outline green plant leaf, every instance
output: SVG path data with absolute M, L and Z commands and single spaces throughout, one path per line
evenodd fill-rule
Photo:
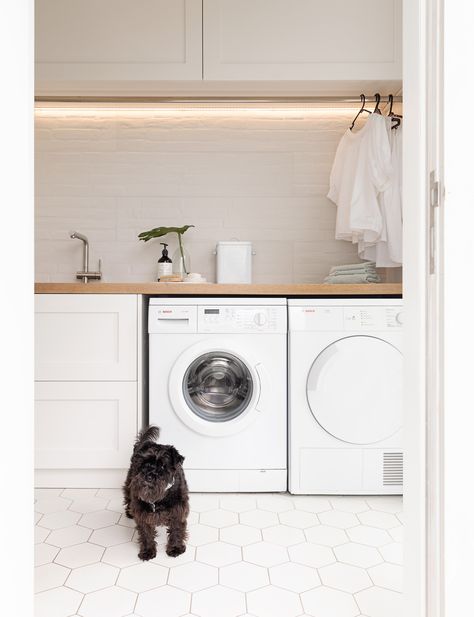
M 146 242 L 152 239 L 162 237 L 170 233 L 177 233 L 178 235 L 182 235 L 190 228 L 195 226 L 193 225 L 185 225 L 181 227 L 169 227 L 163 226 L 152 229 L 147 231 L 141 232 L 138 236 L 139 239 Z

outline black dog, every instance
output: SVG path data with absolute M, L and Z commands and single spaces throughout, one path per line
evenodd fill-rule
M 170 556 L 175 557 L 185 552 L 187 535 L 186 527 L 189 510 L 188 489 L 182 465 L 184 459 L 172 445 L 158 445 L 159 427 L 149 426 L 140 433 L 134 446 L 131 463 L 123 489 L 125 510 L 127 516 L 134 519 L 138 532 L 140 547 L 139 558 L 145 561 L 156 557 L 156 544 L 155 539 L 157 526 L 166 526 L 168 535 L 166 553 Z

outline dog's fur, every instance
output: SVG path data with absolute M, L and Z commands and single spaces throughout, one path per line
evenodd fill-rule
M 134 446 L 131 463 L 123 489 L 125 510 L 127 516 L 134 519 L 137 527 L 140 547 L 139 558 L 145 561 L 156 557 L 156 544 L 155 539 L 157 526 L 166 526 L 168 535 L 166 553 L 174 558 L 186 550 L 187 533 L 186 528 L 189 511 L 188 489 L 182 465 L 184 458 L 172 445 L 158 445 L 159 427 L 149 426 L 140 433 Z

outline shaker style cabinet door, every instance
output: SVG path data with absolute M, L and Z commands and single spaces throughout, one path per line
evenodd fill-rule
M 400 80 L 402 76 L 402 39 L 401 20 L 402 0 L 203 0 L 203 18 L 204 80 Z
M 137 430 L 137 384 L 133 382 L 37 382 L 35 389 L 35 468 L 40 469 L 61 469 L 126 468 L 129 462 L 131 449 Z
M 79 294 L 42 294 L 35 296 L 35 380 L 40 381 L 137 381 L 137 295 Z
M 202 78 L 202 0 L 35 0 L 36 81 L 38 90 L 77 82 L 100 85 L 109 82 L 146 82 L 160 80 L 193 80 Z

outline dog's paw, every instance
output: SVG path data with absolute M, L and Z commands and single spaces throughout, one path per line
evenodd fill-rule
M 152 559 L 156 557 L 156 547 L 152 547 L 154 548 L 149 548 L 141 550 L 138 555 L 139 558 L 143 561 L 147 561 Z
M 184 545 L 179 545 L 171 546 L 167 547 L 166 552 L 168 556 L 172 557 L 176 557 L 185 552 L 186 548 L 187 547 L 183 544 Z

